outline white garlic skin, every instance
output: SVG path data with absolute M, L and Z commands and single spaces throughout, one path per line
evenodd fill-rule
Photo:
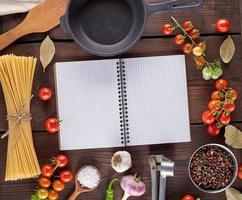
M 126 171 L 132 167 L 132 162 L 130 153 L 126 151 L 119 151 L 117 152 L 113 155 L 111 162 L 112 166 L 112 167 L 116 172 L 121 173 L 125 172 Z

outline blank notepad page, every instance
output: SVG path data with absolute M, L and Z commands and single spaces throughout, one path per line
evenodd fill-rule
M 147 57 L 141 58 L 124 59 L 125 67 L 127 90 L 128 111 L 129 131 L 130 145 L 138 145 L 153 144 L 166 143 L 185 142 L 190 141 L 190 130 L 188 106 L 187 83 L 186 74 L 185 57 L 182 55 L 178 55 L 174 56 Z
M 82 149 L 124 146 L 121 144 L 120 133 L 119 104 L 118 98 L 116 65 L 117 59 L 111 60 L 88 61 L 57 63 L 56 66 L 56 74 L 59 117 L 63 120 L 60 131 L 60 150 Z

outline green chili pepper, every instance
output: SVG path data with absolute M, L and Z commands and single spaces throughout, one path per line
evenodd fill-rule
M 120 180 L 117 179 L 115 178 L 113 179 L 109 182 L 109 183 L 108 187 L 106 191 L 106 195 L 105 200 L 114 200 L 114 191 L 112 187 L 115 182 Z

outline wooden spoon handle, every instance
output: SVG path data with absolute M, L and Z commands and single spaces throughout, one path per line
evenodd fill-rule
M 21 37 L 25 35 L 26 35 L 26 31 L 23 31 L 25 30 L 21 28 L 22 25 L 21 24 L 19 25 L 5 33 L 1 35 L 0 36 L 0 51 L 11 44 L 12 43 Z
M 68 200 L 75 200 L 78 196 L 80 193 L 81 192 L 74 191 L 72 195 L 70 196 Z

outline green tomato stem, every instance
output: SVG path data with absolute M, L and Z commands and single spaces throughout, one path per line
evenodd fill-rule
M 179 23 L 173 16 L 171 18 L 172 20 L 176 25 L 178 27 L 181 29 L 186 37 L 189 38 L 189 39 L 195 47 L 196 46 L 198 45 L 196 43 L 187 32 Z

